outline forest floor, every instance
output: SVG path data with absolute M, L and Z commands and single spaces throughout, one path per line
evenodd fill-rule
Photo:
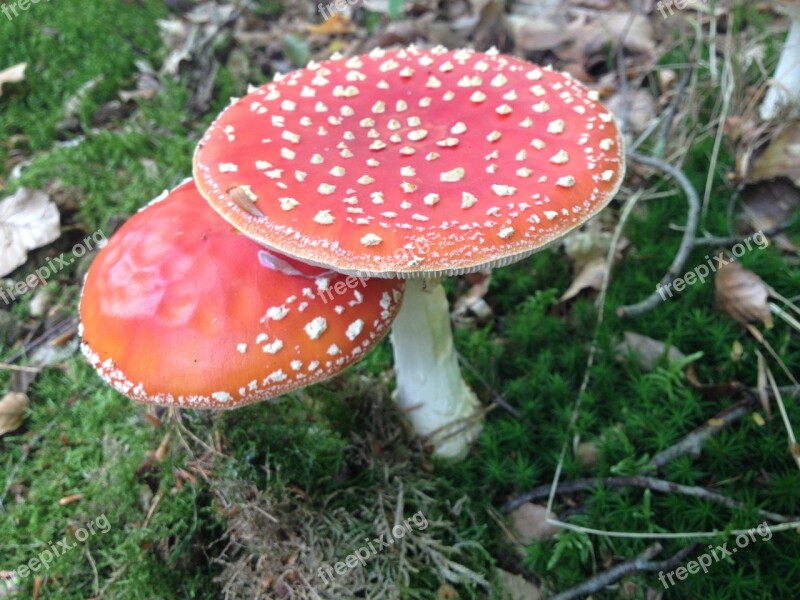
M 53 237 L 17 268 L 0 273 L 6 292 L 47 264 L 63 266 L 0 306 L 0 597 L 136 599 L 171 598 L 537 598 L 564 592 L 568 598 L 800 598 L 800 449 L 793 437 L 800 421 L 797 380 L 800 373 L 800 152 L 800 125 L 788 117 L 762 122 L 757 110 L 781 49 L 789 21 L 763 2 L 692 2 L 683 10 L 620 1 L 368 0 L 324 21 L 314 4 L 275 0 L 226 4 L 171 0 L 18 2 L 0 16 L 0 234 L 19 225 L 46 228 L 9 196 L 56 206 L 61 219 Z M 438 461 L 410 437 L 392 403 L 393 373 L 389 339 L 339 378 L 230 413 L 179 411 L 138 406 L 107 387 L 78 352 L 77 307 L 83 277 L 100 244 L 138 209 L 191 174 L 193 148 L 216 114 L 245 90 L 313 60 L 409 43 L 499 50 L 567 71 L 593 89 L 624 124 L 628 150 L 652 159 L 629 158 L 627 180 L 608 210 L 568 241 L 503 269 L 447 281 L 464 375 L 489 411 L 482 435 L 463 462 Z M 743 266 L 698 282 L 641 312 L 628 308 L 654 293 L 682 246 L 689 251 L 676 273 L 689 273 L 721 252 Z M 318 569 L 340 561 L 389 529 L 396 519 L 412 518 L 415 529 L 365 563 L 327 582 Z M 699 227 L 684 230 L 693 209 Z

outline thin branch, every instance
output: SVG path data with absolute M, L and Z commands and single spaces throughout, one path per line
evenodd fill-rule
M 668 559 L 661 561 L 650 560 L 661 553 L 662 547 L 660 543 L 655 543 L 648 547 L 639 555 L 596 575 L 590 579 L 577 586 L 550 598 L 550 600 L 571 600 L 599 592 L 608 586 L 625 576 L 633 573 L 640 572 L 671 571 L 697 548 L 698 543 L 693 542 L 682 549 Z
M 658 169 L 672 176 L 682 188 L 686 196 L 689 207 L 686 228 L 678 251 L 667 273 L 660 282 L 661 287 L 669 286 L 682 270 L 694 246 L 694 242 L 699 221 L 700 203 L 699 196 L 689 180 L 682 170 L 660 159 L 645 156 L 629 152 L 628 157 L 639 163 Z M 629 317 L 638 316 L 652 310 L 664 300 L 658 291 L 654 291 L 649 297 L 642 301 L 633 305 L 620 306 L 617 310 L 617 315 L 621 317 Z
M 646 476 L 629 476 L 627 477 L 611 477 L 603 479 L 596 479 L 586 478 L 563 482 L 558 485 L 557 493 L 570 493 L 589 490 L 599 487 L 621 488 L 628 487 L 636 487 L 664 493 L 675 493 L 697 498 L 725 506 L 732 509 L 741 510 L 748 509 L 745 504 L 731 498 L 698 486 L 688 486 L 664 480 Z M 509 512 L 529 501 L 547 497 L 551 489 L 551 484 L 543 484 L 507 502 L 504 508 L 504 512 Z M 761 509 L 756 509 L 757 513 L 764 518 L 780 523 L 800 520 L 800 517 L 790 517 Z

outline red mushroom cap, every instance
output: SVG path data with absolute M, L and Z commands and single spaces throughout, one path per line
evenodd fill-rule
M 394 51 L 376 50 L 367 55 L 312 64 L 251 92 L 223 111 L 199 144 L 193 163 L 198 189 L 221 215 L 253 239 L 290 256 L 345 272 L 359 272 L 381 277 L 417 277 L 461 273 L 513 262 L 543 247 L 588 220 L 611 200 L 624 176 L 623 144 L 613 117 L 590 92 L 569 76 L 494 52 L 424 50 L 413 48 Z
M 402 282 L 381 279 L 361 280 L 289 260 L 269 252 L 235 230 L 210 208 L 189 180 L 130 219 L 113 237 L 95 260 L 85 280 L 80 309 L 84 354 L 110 385 L 135 401 L 191 408 L 232 408 L 281 394 L 330 377 L 358 359 L 386 333 L 400 305 Z

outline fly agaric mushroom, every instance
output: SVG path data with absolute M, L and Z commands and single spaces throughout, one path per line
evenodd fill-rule
M 417 433 L 431 441 L 441 456 L 461 455 L 480 430 L 477 399 L 460 374 L 453 343 L 447 302 L 438 278 L 510 264 L 544 248 L 600 211 L 616 193 L 624 174 L 623 144 L 614 120 L 594 95 L 569 76 L 500 53 L 411 48 L 393 51 L 377 49 L 366 55 L 314 63 L 254 90 L 222 112 L 201 141 L 195 154 L 194 169 L 198 190 L 223 217 L 248 236 L 281 253 L 341 272 L 388 278 L 411 278 L 392 335 L 397 371 L 398 401 Z M 249 202 L 240 201 L 244 189 Z
M 363 356 L 387 331 L 398 309 L 403 287 L 393 280 L 360 280 L 273 255 L 220 219 L 199 194 L 190 179 L 131 218 L 113 237 L 95 260 L 85 281 L 80 308 L 83 352 L 107 383 L 123 394 L 139 402 L 188 408 L 234 408 L 271 397 L 329 378 Z M 322 293 L 330 286 L 345 287 L 335 303 L 326 303 Z
M 800 0 L 778 0 L 773 7 L 790 18 L 790 27 L 770 86 L 760 108 L 760 114 L 763 119 L 771 119 L 778 115 L 781 108 L 790 104 L 798 105 L 800 101 Z

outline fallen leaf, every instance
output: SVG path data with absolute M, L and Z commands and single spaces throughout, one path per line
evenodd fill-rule
M 440 586 L 437 592 L 437 600 L 457 600 L 461 597 L 458 592 L 452 585 L 445 583 Z
M 582 291 L 586 289 L 600 290 L 606 270 L 606 259 L 601 257 L 593 259 L 585 265 L 575 278 L 570 286 L 559 299 L 559 302 L 564 302 L 576 296 Z
M 592 468 L 598 463 L 600 456 L 600 449 L 597 441 L 592 440 L 579 443 L 575 451 L 575 455 L 576 459 L 580 465 L 586 468 Z
M 12 392 L 5 395 L 0 401 L 0 435 L 15 431 L 23 424 L 26 411 L 30 405 L 30 401 L 27 395 L 22 393 Z
M 77 502 L 78 502 L 85 497 L 85 494 L 79 493 L 78 494 L 74 494 L 63 497 L 58 500 L 58 504 L 61 506 L 68 506 Z
M 606 101 L 607 108 L 619 119 L 626 115 L 628 125 L 634 133 L 640 133 L 645 131 L 657 116 L 656 102 L 652 95 L 647 89 L 630 89 L 627 95 L 617 92 Z
M 491 279 L 491 270 L 483 272 L 478 272 L 464 277 L 472 286 L 465 294 L 457 298 L 451 313 L 451 318 L 456 325 L 465 326 L 473 323 L 486 324 L 493 318 L 493 310 L 484 299 L 489 290 Z
M 316 25 L 308 25 L 308 31 L 315 34 L 331 36 L 347 34 L 351 34 L 356 31 L 356 27 L 347 16 L 340 12 L 336 12 L 320 24 Z
M 758 275 L 735 262 L 730 262 L 718 269 L 715 275 L 715 298 L 718 307 L 726 312 L 735 320 L 743 324 L 754 321 L 761 321 L 769 330 L 773 325 L 773 320 L 768 304 L 769 293 L 766 284 Z
M 512 530 L 520 541 L 524 544 L 528 544 L 535 540 L 541 540 L 550 538 L 559 531 L 558 527 L 547 523 L 547 518 L 558 518 L 553 512 L 548 512 L 546 507 L 528 502 L 523 504 L 509 515 Z
M 25 262 L 29 251 L 55 241 L 60 235 L 60 214 L 57 207 L 43 191 L 20 188 L 15 194 L 0 201 L 0 277 L 7 275 Z
M 800 123 L 796 123 L 779 133 L 769 144 L 762 154 L 753 164 L 750 174 L 750 180 L 757 181 L 772 180 L 781 177 L 785 177 L 791 180 L 795 185 L 800 187 Z
M 787 223 L 800 209 L 800 189 L 787 179 L 782 178 L 771 181 L 762 181 L 746 186 L 742 192 L 741 211 L 737 218 L 738 222 L 738 230 L 741 234 L 761 232 L 773 230 Z M 799 252 L 798 248 L 789 237 L 782 233 L 770 235 L 770 241 L 783 251 L 793 253 Z
M 500 575 L 503 587 L 503 600 L 538 600 L 544 597 L 540 588 L 525 579 L 521 576 L 513 574 L 504 570 L 499 570 Z
M 652 371 L 666 354 L 668 362 L 679 362 L 687 357 L 675 347 L 637 333 L 626 331 L 624 335 L 624 341 L 617 345 L 618 359 L 623 361 L 629 357 L 634 358 L 639 366 L 648 371 Z
M 25 71 L 28 63 L 20 63 L 16 65 L 0 71 L 0 95 L 2 95 L 2 88 L 5 83 L 17 83 L 25 80 Z

